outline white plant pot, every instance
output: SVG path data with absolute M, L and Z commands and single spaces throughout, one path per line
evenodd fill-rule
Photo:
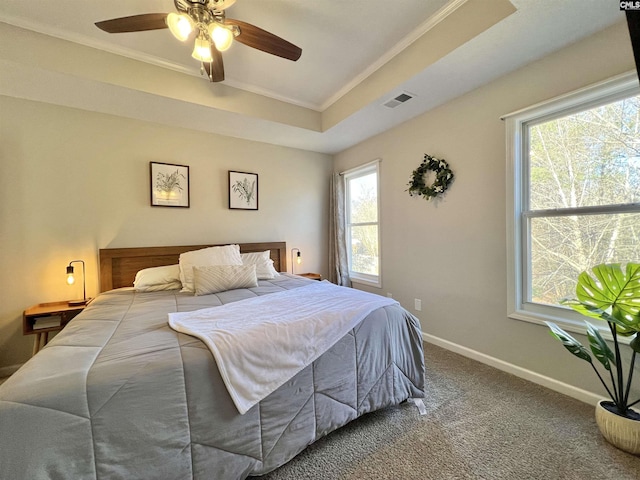
M 608 442 L 622 450 L 635 455 L 640 455 L 640 421 L 629 419 L 613 413 L 609 411 L 600 404 L 607 400 L 602 400 L 597 404 L 595 415 L 597 424 L 602 434 Z

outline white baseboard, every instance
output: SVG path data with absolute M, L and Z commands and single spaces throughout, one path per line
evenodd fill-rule
M 594 406 L 605 397 L 594 393 L 581 389 L 529 370 L 509 363 L 496 358 L 468 348 L 426 333 L 422 332 L 422 336 L 424 341 L 438 346 L 485 364 L 527 380 Z
M 14 373 L 23 365 L 19 364 L 17 365 L 8 366 L 4 367 L 0 367 L 0 378 L 3 378 L 11 376 Z

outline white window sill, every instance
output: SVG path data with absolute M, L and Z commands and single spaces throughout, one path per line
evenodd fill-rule
M 606 322 L 576 314 L 577 319 L 569 319 L 564 317 L 551 315 L 523 310 L 518 310 L 507 315 L 509 319 L 524 321 L 541 325 L 548 329 L 548 326 L 543 322 L 547 321 L 555 323 L 564 330 L 568 332 L 577 333 L 586 336 L 586 326 L 584 322 L 588 322 L 599 330 L 601 334 L 606 340 L 613 341 L 612 335 Z M 628 345 L 633 337 L 618 336 L 619 343 Z
M 364 279 L 356 277 L 350 277 L 351 282 L 377 288 L 382 288 L 381 283 L 380 281 L 376 281 Z

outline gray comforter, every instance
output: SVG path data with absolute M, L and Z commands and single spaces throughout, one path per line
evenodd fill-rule
M 313 363 L 243 415 L 239 414 L 226 390 L 210 351 L 198 339 L 172 331 L 167 324 L 168 312 L 195 310 L 306 285 L 310 280 L 283 275 L 272 281 L 260 281 L 258 287 L 198 297 L 174 292 L 136 293 L 129 289 L 114 290 L 100 295 L 39 353 L 0 387 L 0 479 L 105 479 L 110 478 L 199 479 L 239 479 L 268 472 L 285 463 L 317 439 L 365 413 L 424 395 L 424 366 L 419 321 L 397 305 L 376 310 Z

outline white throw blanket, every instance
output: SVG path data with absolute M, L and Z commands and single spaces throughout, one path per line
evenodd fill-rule
M 205 343 L 213 354 L 224 382 L 239 412 L 243 414 L 315 360 L 364 319 L 369 313 L 380 307 L 397 304 L 393 299 L 353 289 L 339 286 L 324 281 L 295 289 L 248 299 L 220 306 L 189 312 L 169 313 L 169 324 L 174 330 L 197 337 Z

